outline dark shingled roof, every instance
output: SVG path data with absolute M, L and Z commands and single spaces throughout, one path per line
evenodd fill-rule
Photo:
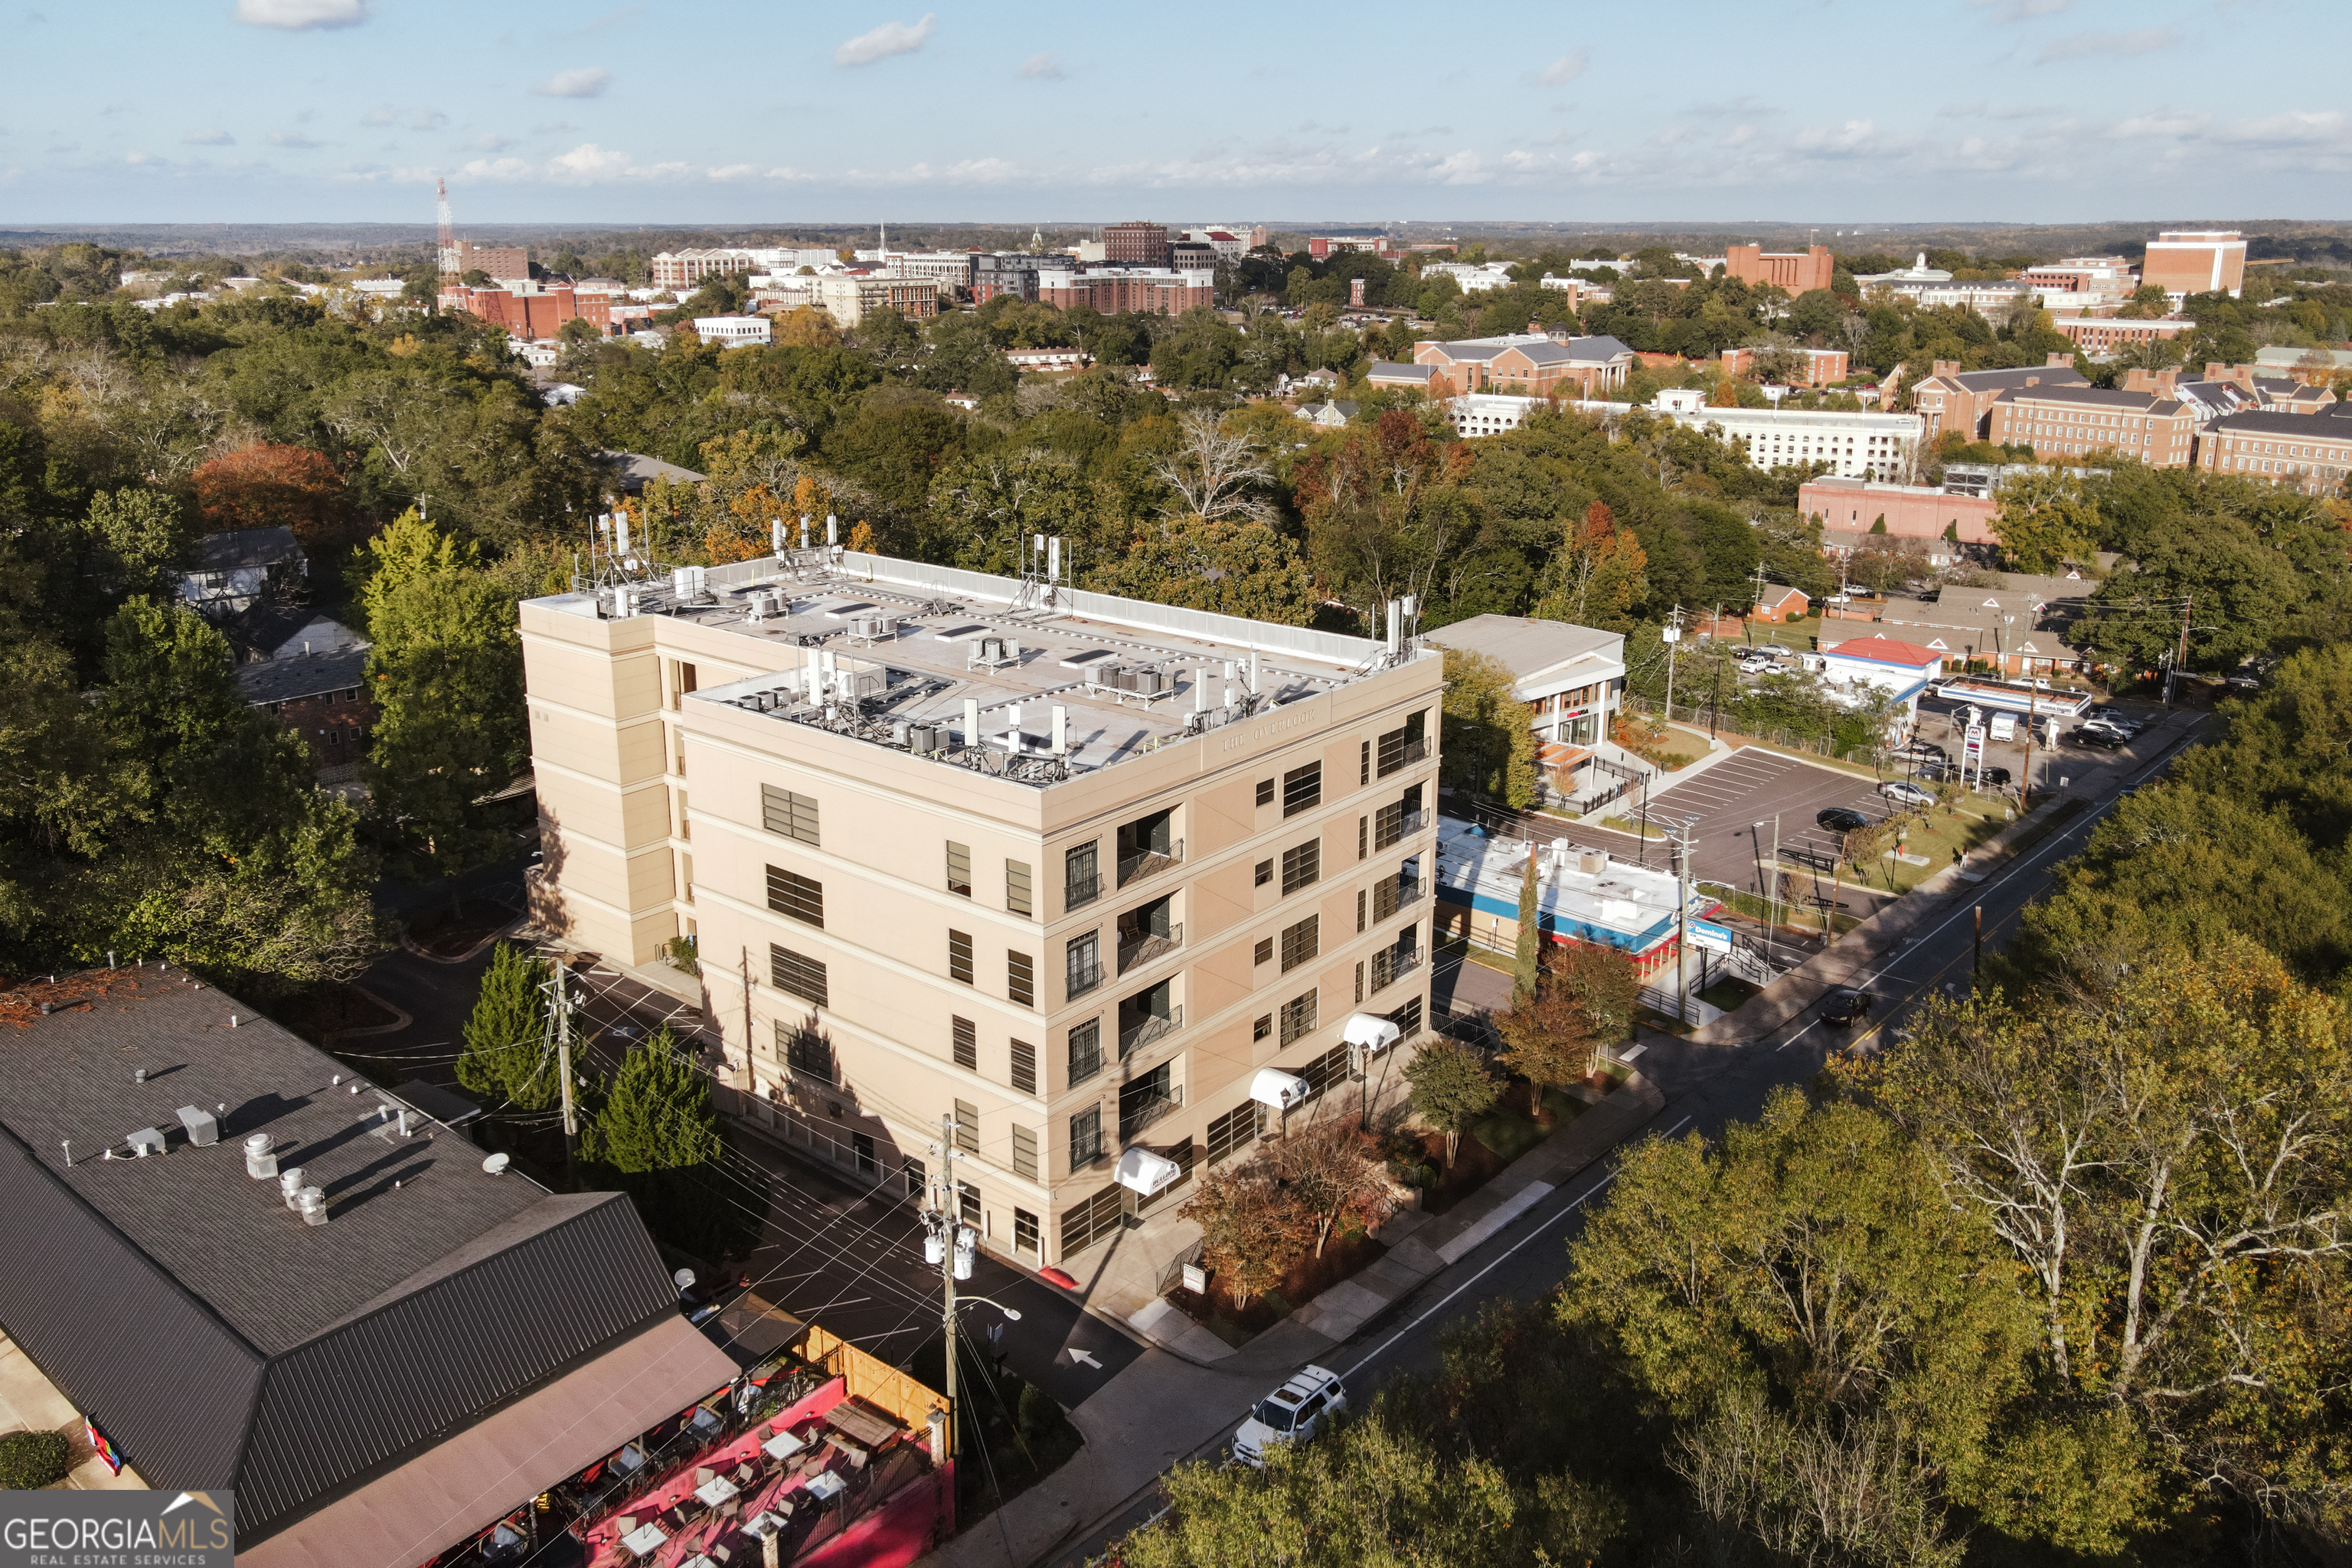
M 329 654 L 288 656 L 239 666 L 232 673 L 247 703 L 259 706 L 356 688 L 362 684 L 369 652 L 363 647 Z
M 235 1489 L 242 1547 L 677 1310 L 675 1288 L 625 1194 L 551 1194 L 519 1174 L 489 1175 L 467 1139 L 412 1111 L 408 1139 L 377 1108 L 401 1104 L 225 993 L 152 968 L 83 978 L 106 987 L 85 1005 L 0 1028 L 0 1326 L 82 1411 L 94 1414 L 151 1486 Z M 267 1132 L 282 1170 L 298 1165 L 328 1199 L 330 1223 L 310 1227 L 283 1205 L 277 1184 L 247 1175 L 241 1141 Z M 192 1146 L 176 1109 L 226 1107 L 216 1145 Z M 100 1158 L 146 1127 L 163 1131 L 167 1147 L 149 1159 Z
M 205 534 L 198 537 L 192 549 L 188 571 L 201 573 L 269 566 L 303 558 L 299 546 L 292 531 L 285 526 Z
M 2344 440 L 2352 437 L 2352 417 L 2342 416 L 2328 417 L 2315 414 L 2301 414 L 2285 411 L 2251 411 L 2225 415 L 2213 420 L 2206 428 L 2209 434 L 2256 434 L 2309 440 Z

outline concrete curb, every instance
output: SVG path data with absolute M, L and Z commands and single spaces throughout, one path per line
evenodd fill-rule
M 398 940 L 403 949 L 424 962 L 450 966 L 464 965 L 497 942 L 512 936 L 529 921 L 528 913 L 517 915 L 507 924 L 485 936 L 461 954 L 453 957 L 438 955 L 426 951 L 411 939 L 404 927 Z
M 394 1021 L 387 1024 L 331 1032 L 328 1049 L 332 1051 L 334 1042 L 390 1035 L 410 1027 L 415 1021 L 412 1015 L 373 992 L 352 982 L 349 987 L 362 997 L 394 1015 Z

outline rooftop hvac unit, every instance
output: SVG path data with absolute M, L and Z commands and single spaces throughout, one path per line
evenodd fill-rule
M 1580 851 L 1578 857 L 1578 870 L 1583 874 L 1598 876 L 1607 869 L 1610 858 L 1607 850 L 1587 850 Z
M 136 1131 L 129 1135 L 128 1142 L 135 1155 L 142 1158 L 164 1152 L 166 1145 L 163 1134 L 152 1126 Z
M 907 743 L 911 751 L 927 754 L 947 749 L 950 743 L 950 735 L 946 727 L 929 723 L 914 723 L 907 726 Z
M 671 589 L 677 603 L 683 605 L 697 601 L 706 596 L 707 569 L 700 566 L 686 566 L 674 569 L 671 574 Z

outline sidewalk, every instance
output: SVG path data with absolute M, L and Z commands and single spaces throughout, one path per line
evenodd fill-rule
M 1400 1215 L 1379 1232 L 1391 1249 L 1384 1258 L 1236 1350 L 1208 1335 L 1223 1353 L 1204 1366 L 1176 1349 L 1150 1351 L 1069 1414 L 1087 1446 L 1049 1479 L 989 1516 L 975 1519 L 954 1539 L 919 1561 L 928 1568 L 1024 1568 L 1127 1506 L 1163 1471 L 1234 1426 L 1250 1403 L 1299 1366 L 1323 1357 L 1414 1290 L 1464 1259 L 1565 1183 L 1641 1131 L 1664 1105 L 1664 1093 L 1638 1073 L 1560 1132 L 1501 1172 L 1476 1194 L 1443 1216 L 1416 1212 Z M 1171 1316 L 1207 1335 L 1157 1296 L 1139 1317 Z M 1184 1340 L 1161 1327 L 1171 1344 Z

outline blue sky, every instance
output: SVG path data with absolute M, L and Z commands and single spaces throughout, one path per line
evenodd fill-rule
M 46 0 L 10 3 L 11 87 L 0 107 L 0 227 L 53 222 L 430 221 L 433 176 L 446 175 L 461 226 L 468 220 L 759 224 L 884 220 L 1452 220 L 1853 222 L 2346 217 L 2352 161 L 2339 12 L 2297 0 L 1945 0 L 1623 5 L 1353 6 L 1224 4 L 891 8 L 896 0 L 782 8 L 728 1 L 602 9 L 442 0 L 135 0 L 127 10 Z

